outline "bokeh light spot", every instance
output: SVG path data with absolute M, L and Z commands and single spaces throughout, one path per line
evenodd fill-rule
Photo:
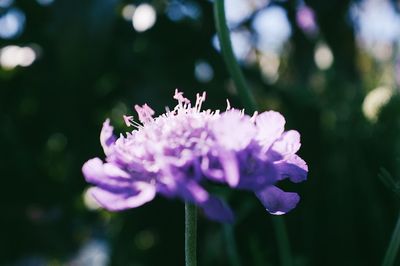
M 60 133 L 56 133 L 52 135 L 48 138 L 47 145 L 46 145 L 49 150 L 53 152 L 59 152 L 64 150 L 68 142 L 66 136 Z
M 241 29 L 239 30 L 235 30 L 230 32 L 230 36 L 232 45 L 232 48 L 236 58 L 240 61 L 245 61 L 250 53 L 252 48 L 251 39 L 251 35 L 248 30 Z M 220 45 L 219 40 L 217 35 L 213 35 L 212 43 L 214 47 L 217 51 L 220 51 Z
M 135 240 L 135 244 L 139 249 L 143 250 L 147 250 L 153 247 L 155 243 L 155 237 L 154 233 L 148 230 L 143 230 L 136 235 Z
M 87 190 L 85 190 L 82 196 L 83 198 L 83 202 L 85 206 L 88 210 L 96 210 L 100 208 L 100 206 L 96 200 L 94 198 L 90 192 L 88 188 Z
M 324 44 L 320 44 L 322 45 L 318 45 L 315 51 L 314 56 L 314 60 L 318 68 L 322 70 L 326 70 L 330 68 L 333 63 L 334 59 L 332 52 L 328 46 Z
M 11 39 L 16 37 L 21 34 L 24 28 L 25 22 L 25 14 L 20 10 L 16 8 L 12 8 L 4 14 L 5 15 L 0 16 L 0 38 L 7 39 Z
M 9 70 L 13 69 L 18 66 L 26 67 L 31 65 L 35 60 L 37 56 L 35 51 L 30 47 L 20 47 L 15 45 L 11 45 L 5 47 L 0 50 L 0 66 L 5 69 Z
M 180 21 L 186 18 L 189 18 L 195 20 L 199 18 L 201 14 L 201 10 L 199 6 L 196 2 L 190 1 L 184 1 L 172 0 L 174 1 L 170 1 L 165 11 L 168 18 L 172 21 Z
M 45 6 L 51 5 L 54 1 L 55 0 L 36 0 L 40 5 Z
M 378 118 L 379 112 L 383 106 L 385 106 L 390 100 L 393 94 L 393 90 L 390 88 L 385 86 L 381 86 L 376 88 L 369 92 L 365 98 L 364 99 L 362 106 L 362 110 L 364 115 L 368 120 L 372 122 L 376 122 Z
M 254 29 L 257 34 L 257 45 L 258 49 L 264 52 L 274 51 L 275 52 L 280 52 L 282 48 L 285 43 L 290 37 L 292 32 L 290 24 L 288 20 L 286 10 L 281 7 L 277 6 L 272 6 L 259 12 L 255 17 L 253 21 L 252 25 Z
M 132 19 L 136 8 L 135 5 L 131 4 L 129 4 L 124 6 L 121 13 L 123 18 L 127 21 L 131 21 Z
M 207 62 L 203 60 L 200 60 L 195 63 L 195 69 L 194 73 L 197 80 L 204 83 L 211 81 L 214 75 L 214 71 L 211 65 Z
M 15 0 L 0 0 L 0 7 L 2 8 L 6 8 L 12 5 L 14 1 Z
M 133 15 L 132 20 L 133 26 L 136 31 L 141 32 L 145 31 L 153 27 L 156 21 L 156 12 L 154 8 L 150 5 L 148 4 L 140 4 L 136 9 Z

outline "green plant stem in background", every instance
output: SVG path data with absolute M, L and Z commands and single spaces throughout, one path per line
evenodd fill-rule
M 229 224 L 224 224 L 223 227 L 223 231 L 225 239 L 228 257 L 228 259 L 230 263 L 230 265 L 235 266 L 241 266 L 240 260 L 238 255 L 236 241 L 234 236 L 233 225 Z
M 395 260 L 399 249 L 400 243 L 400 215 L 399 215 L 390 243 L 385 255 L 384 262 L 383 260 L 382 266 L 390 266 L 394 265 Z
M 197 264 L 196 248 L 197 242 L 197 208 L 194 204 L 185 203 L 185 265 L 188 266 L 196 266 Z
M 252 112 L 256 111 L 258 108 L 251 91 L 247 85 L 243 74 L 233 52 L 229 30 L 226 21 L 224 4 L 224 0 L 214 0 L 214 16 L 222 54 L 229 72 L 233 80 L 238 91 L 239 96 L 243 103 L 247 111 Z M 277 238 L 282 265 L 287 266 L 291 266 L 292 263 L 289 240 L 284 221 L 282 217 L 274 217 L 273 222 Z
M 291 266 L 293 265 L 292 258 L 290 250 L 290 246 L 287 232 L 285 224 L 283 217 L 279 217 L 275 216 L 277 217 L 272 217 L 272 219 L 278 244 L 278 247 L 280 255 L 281 265 L 284 266 Z
M 237 61 L 233 52 L 230 36 L 229 30 L 227 26 L 224 7 L 224 0 L 214 0 L 214 14 L 217 32 L 219 39 L 221 49 L 226 65 L 231 76 L 234 81 L 236 87 L 240 98 L 242 101 L 246 110 L 251 113 L 257 110 L 255 101 L 253 96 L 246 83 L 246 81 L 241 71 Z

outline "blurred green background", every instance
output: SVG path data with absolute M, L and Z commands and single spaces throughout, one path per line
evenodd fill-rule
M 81 174 L 81 166 L 89 158 L 103 155 L 99 141 L 100 127 L 105 118 L 110 117 L 118 132 L 126 131 L 122 118 L 122 114 L 134 114 L 133 105 L 147 103 L 160 114 L 167 106 L 174 107 L 173 92 L 177 87 L 193 100 L 196 92 L 207 91 L 206 108 L 225 109 L 227 97 L 233 106 L 241 108 L 233 83 L 227 72 L 216 41 L 212 1 L 186 0 L 121 1 L 117 0 L 0 0 L 0 137 L 1 141 L 0 174 L 0 265 L 184 265 L 184 211 L 183 202 L 158 198 L 145 206 L 121 213 L 111 213 L 98 209 L 85 193 L 88 187 Z M 295 265 L 379 265 L 386 249 L 399 211 L 398 201 L 377 177 L 382 166 L 394 177 L 400 177 L 400 99 L 398 95 L 400 80 L 400 2 L 384 0 L 351 1 L 347 0 L 317 1 L 226 0 L 226 11 L 235 52 L 262 110 L 274 109 L 283 113 L 287 120 L 287 128 L 300 130 L 302 137 L 301 156 L 309 163 L 310 173 L 308 182 L 294 185 L 284 184 L 288 190 L 300 192 L 302 200 L 296 209 L 285 216 Z M 228 248 L 232 243 L 232 238 L 223 227 L 200 216 L 198 252 L 200 265 L 281 265 L 272 219 L 253 195 L 238 191 L 228 198 L 238 217 L 234 230 L 240 264 L 230 264 Z

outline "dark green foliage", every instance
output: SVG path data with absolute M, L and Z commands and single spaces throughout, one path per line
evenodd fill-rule
M 114 0 L 56 0 L 51 6 L 41 7 L 34 1 L 15 1 L 27 16 L 25 32 L 15 40 L 0 40 L 0 48 L 9 44 L 28 45 L 36 42 L 42 49 L 41 57 L 31 66 L 10 71 L 0 69 L 0 138 L 1 142 L 0 173 L 0 265 L 25 265 L 26 258 L 40 258 L 52 266 L 69 262 L 89 239 L 102 239 L 110 245 L 111 265 L 184 265 L 184 205 L 179 201 L 158 199 L 140 208 L 117 214 L 88 210 L 83 203 L 83 192 L 87 187 L 80 168 L 86 159 L 103 155 L 98 137 L 103 119 L 110 116 L 118 131 L 126 131 L 121 114 L 133 114 L 133 105 L 147 103 L 159 113 L 167 106 L 173 106 L 172 96 L 175 88 L 181 89 L 192 100 L 196 92 L 207 91 L 206 108 L 226 108 L 225 98 L 230 98 L 232 106 L 241 107 L 232 91 L 228 75 L 221 56 L 212 47 L 211 40 L 215 32 L 211 2 L 197 0 L 202 12 L 200 19 L 173 22 L 164 15 L 165 1 L 152 1 L 159 13 L 155 27 L 139 34 L 119 15 L 125 2 Z M 302 199 L 298 207 L 285 217 L 295 265 L 379 265 L 389 241 L 398 211 L 398 201 L 379 179 L 377 175 L 400 177 L 400 101 L 398 95 L 382 110 L 376 122 L 372 123 L 363 118 L 361 105 L 367 91 L 379 85 L 379 77 L 372 81 L 374 69 L 362 72 L 356 59 L 360 49 L 356 44 L 353 30 L 346 19 L 349 1 L 305 1 L 316 10 L 320 26 L 320 37 L 313 39 L 306 37 L 294 23 L 294 0 L 281 4 L 287 9 L 293 28 L 290 50 L 282 60 L 280 79 L 273 85 L 264 83 L 260 77 L 260 70 L 254 65 L 244 66 L 244 73 L 255 92 L 258 103 L 263 109 L 276 108 L 287 117 L 287 128 L 297 128 L 302 134 L 302 148 L 300 154 L 310 165 L 309 181 L 292 187 L 287 183 L 287 189 L 300 192 Z M 279 257 L 271 217 L 254 197 L 244 192 L 238 192 L 228 197 L 239 218 L 233 230 L 242 265 L 279 265 Z M 233 241 L 221 225 L 205 220 L 200 213 L 198 244 L 199 265 L 230 265 L 226 240 Z M 313 62 L 314 47 L 322 36 L 332 49 L 335 61 L 331 69 L 324 72 L 317 69 Z M 214 69 L 214 78 L 209 83 L 199 83 L 194 76 L 194 63 L 200 59 L 207 60 Z

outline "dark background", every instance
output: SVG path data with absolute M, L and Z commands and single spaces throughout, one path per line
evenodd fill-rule
M 93 157 L 103 157 L 99 139 L 101 124 L 109 116 L 119 133 L 126 131 L 122 118 L 122 114 L 134 114 L 133 105 L 147 103 L 160 114 L 166 106 L 174 107 L 173 92 L 177 87 L 193 100 L 196 92 L 207 91 L 206 108 L 226 109 L 225 99 L 229 98 L 233 106 L 242 108 L 221 56 L 211 43 L 215 32 L 211 1 L 149 1 L 157 14 L 155 25 L 142 33 L 138 31 L 121 15 L 126 5 L 140 6 L 141 1 L 96 0 L 14 1 L 0 0 L 0 154 L 0 265 L 184 265 L 183 202 L 159 198 L 139 208 L 120 213 L 93 210 L 83 199 L 87 186 L 81 172 L 82 163 Z M 305 3 L 315 11 L 317 28 L 308 29 L 295 20 L 302 6 L 301 1 L 241 1 L 227 3 L 228 10 L 240 2 L 251 3 L 251 12 L 230 25 L 233 30 L 245 30 L 248 34 L 249 50 L 241 60 L 242 67 L 262 110 L 272 109 L 280 111 L 287 119 L 287 128 L 300 130 L 302 137 L 301 155 L 308 163 L 310 170 L 308 182 L 295 185 L 285 184 L 289 190 L 300 192 L 302 199 L 297 208 L 285 217 L 295 265 L 379 265 L 387 247 L 398 213 L 398 205 L 393 193 L 377 178 L 382 166 L 394 177 L 400 176 L 400 99 L 398 95 L 400 68 L 398 53 L 400 34 L 387 25 L 399 25 L 399 2 L 334 0 L 328 1 L 309 0 Z M 239 218 L 233 228 L 241 265 L 281 265 L 272 219 L 253 195 L 238 191 L 229 200 Z M 231 265 L 228 248 L 233 242 L 225 227 L 200 216 L 198 252 L 200 265 Z M 262 37 L 253 27 L 253 22 L 260 12 L 276 7 L 286 12 L 291 34 L 276 51 L 261 50 L 257 45 Z M 11 45 L 30 47 L 36 59 L 27 66 L 16 66 L 17 52 L 11 53 L 5 49 Z M 366 95 L 380 86 L 371 99 L 378 103 L 382 93 L 391 92 L 374 116 L 367 116 L 362 108 Z M 380 8 L 366 8 L 368 2 L 387 7 L 377 18 L 368 13 Z M 322 46 L 326 48 L 321 60 L 328 60 L 327 66 L 318 66 L 316 52 Z M 18 22 L 1 20 L 16 10 Z M 280 62 L 277 72 L 268 68 L 276 58 Z M 334 62 L 329 64 L 329 50 Z

